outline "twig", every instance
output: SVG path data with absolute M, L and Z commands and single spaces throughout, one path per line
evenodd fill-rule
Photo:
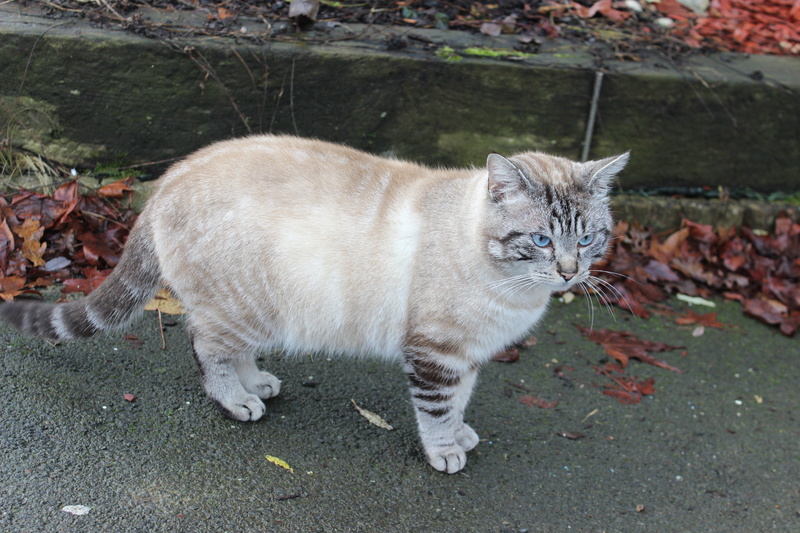
M 235 112 L 249 134 L 253 133 L 245 115 L 239 108 L 230 90 L 214 71 L 209 62 L 197 48 L 190 46 L 185 46 L 182 51 L 202 70 L 221 86 Z
M 294 107 L 293 96 L 294 78 L 295 66 L 295 59 L 293 56 L 292 60 L 290 82 L 290 92 L 289 97 L 291 118 L 294 129 L 296 135 L 300 135 L 295 119 Z
M 599 100 L 603 77 L 602 71 L 596 71 L 595 77 L 593 93 L 590 110 L 585 135 L 584 143 L 581 158 L 581 162 L 585 162 L 588 160 L 596 117 L 598 108 Z
M 166 350 L 166 344 L 164 332 L 164 329 L 162 321 L 162 317 L 160 309 L 156 309 L 157 311 L 159 325 L 159 329 L 162 341 L 162 350 Z

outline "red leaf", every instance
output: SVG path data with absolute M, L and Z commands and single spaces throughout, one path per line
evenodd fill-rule
M 773 325 L 781 324 L 788 310 L 785 305 L 775 300 L 759 299 L 746 299 L 744 302 L 744 312 L 749 315 L 754 317 L 768 324 Z
M 78 239 L 83 243 L 83 251 L 86 259 L 92 266 L 99 266 L 101 257 L 108 266 L 114 267 L 119 262 L 120 252 L 114 249 L 102 240 L 102 235 L 98 235 L 94 233 L 89 232 L 78 235 Z
M 651 242 L 648 254 L 659 262 L 666 264 L 676 255 L 680 246 L 689 235 L 689 229 L 685 227 L 671 235 L 662 243 L 657 242 L 654 238 Z
M 719 329 L 723 329 L 727 327 L 732 327 L 731 325 L 722 323 L 716 320 L 717 313 L 713 312 L 702 314 L 689 309 L 682 315 L 675 319 L 675 323 L 682 325 L 689 325 L 696 324 Z
M 631 333 L 626 331 L 598 330 L 590 330 L 579 325 L 575 325 L 578 330 L 590 340 L 601 345 L 607 354 L 620 362 L 622 368 L 626 366 L 630 358 L 636 359 L 648 364 L 680 373 L 681 370 L 651 356 L 649 352 L 658 352 L 669 351 L 682 348 L 682 347 L 669 345 L 664 343 L 642 340 Z
M 792 315 L 782 320 L 780 326 L 780 330 L 784 335 L 789 336 L 793 336 L 800 327 L 800 313 L 793 313 Z
M 99 196 L 103 197 L 118 198 L 123 198 L 126 193 L 134 191 L 130 186 L 133 178 L 127 178 L 102 186 L 97 192 Z M 223 7 L 218 9 L 224 9 Z
M 509 363 L 516 362 L 520 356 L 518 347 L 512 346 L 503 351 L 498 353 L 494 355 L 492 359 L 493 361 Z
M 63 184 L 54 192 L 53 199 L 60 201 L 64 203 L 64 213 L 61 215 L 58 223 L 63 223 L 68 215 L 76 208 L 79 200 L 77 178 Z
M 559 403 L 556 401 L 551 402 L 532 396 L 528 395 L 524 395 L 519 398 L 520 402 L 529 407 L 537 407 L 543 409 L 549 409 L 554 407 Z
M 86 279 L 73 279 L 65 280 L 62 290 L 62 294 L 67 294 L 77 292 L 81 292 L 88 294 L 95 289 L 100 286 L 111 273 L 112 269 L 101 270 L 91 267 L 86 267 L 81 270 Z
M 134 402 L 136 400 L 136 396 L 132 394 L 128 393 L 124 394 L 123 393 L 123 397 L 126 401 L 130 402 Z
M 635 391 L 631 392 L 622 390 L 613 389 L 602 390 L 602 394 L 610 396 L 618 400 L 620 403 L 630 405 L 636 404 L 640 402 L 642 398 L 642 394 Z

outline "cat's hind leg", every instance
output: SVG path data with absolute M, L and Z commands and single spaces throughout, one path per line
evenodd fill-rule
M 280 391 L 281 384 L 280 380 L 270 373 L 259 370 L 253 358 L 240 358 L 235 361 L 235 366 L 236 372 L 243 387 L 248 392 L 254 394 L 260 398 L 265 400 L 277 396 Z
M 213 327 L 199 327 L 196 323 L 191 326 L 192 347 L 194 355 L 201 372 L 205 392 L 223 414 L 233 419 L 241 421 L 255 421 L 261 418 L 266 410 L 261 398 L 268 398 L 276 395 L 279 390 L 279 381 L 272 375 L 259 372 L 254 361 L 256 348 L 237 336 L 214 331 Z

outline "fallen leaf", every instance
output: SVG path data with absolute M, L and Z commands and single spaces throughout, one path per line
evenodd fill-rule
M 134 347 L 138 347 L 144 344 L 144 341 L 140 340 L 137 336 L 130 334 L 125 334 L 124 338 L 130 345 Z
M 270 455 L 266 455 L 266 460 L 283 468 L 290 471 L 292 473 L 294 473 L 293 467 L 292 469 L 287 462 L 279 458 Z
M 679 300 L 689 304 L 690 305 L 698 305 L 710 307 L 716 307 L 716 304 L 714 302 L 707 300 L 703 298 L 690 296 L 683 294 L 677 294 L 676 297 Z
M 80 272 L 85 276 L 85 279 L 79 278 L 64 280 L 62 290 L 62 294 L 66 294 L 78 292 L 82 292 L 86 294 L 90 293 L 102 284 L 112 271 L 111 269 L 99 270 L 93 267 L 83 267 Z
M 564 432 L 557 432 L 556 435 L 572 440 L 577 440 L 586 437 L 586 435 L 582 433 L 576 432 L 566 431 L 562 431 Z
M 166 314 L 180 315 L 185 313 L 180 301 L 174 298 L 174 297 L 167 289 L 163 288 L 157 291 L 153 299 L 145 305 L 145 310 L 155 311 L 159 311 Z
M 519 398 L 520 402 L 529 407 L 535 407 L 543 409 L 547 409 L 554 408 L 559 403 L 556 401 L 548 401 L 529 395 L 524 395 Z
M 131 187 L 132 178 L 126 178 L 103 186 L 98 189 L 97 194 L 102 197 L 111 198 L 123 198 L 125 194 L 134 191 Z M 220 7 L 219 10 L 224 10 L 225 8 Z M 222 17 L 220 20 L 224 20 Z
M 43 256 L 48 244 L 39 242 L 44 232 L 44 228 L 40 226 L 39 220 L 30 218 L 25 220 L 22 225 L 14 230 L 18 235 L 23 238 L 22 250 L 22 255 L 36 267 L 41 267 L 45 265 Z
M 90 512 L 91 508 L 87 506 L 83 505 L 67 505 L 62 508 L 61 511 L 78 516 L 82 516 L 87 514 Z
M 576 324 L 575 327 L 586 337 L 590 340 L 601 345 L 606 353 L 618 361 L 623 369 L 631 358 L 655 366 L 680 373 L 681 370 L 653 357 L 649 352 L 660 352 L 676 350 L 683 347 L 670 345 L 663 343 L 643 340 L 626 331 L 600 330 L 591 330 Z
M 372 424 L 384 429 L 388 430 L 392 430 L 394 428 L 386 422 L 383 418 L 376 414 L 366 409 L 362 408 L 352 399 L 351 400 L 355 408 L 358 412 Z
M 495 23 L 485 22 L 481 24 L 480 31 L 482 34 L 495 37 L 501 35 L 502 31 L 502 25 Z
M 11 300 L 18 295 L 23 293 L 26 281 L 24 277 L 18 276 L 8 276 L 4 277 L 0 277 L 0 299 L 7 301 Z
M 233 17 L 234 15 L 233 13 L 224 7 L 218 7 L 217 10 L 217 18 L 222 21 L 226 20 Z
M 493 356 L 492 361 L 510 363 L 518 361 L 520 357 L 519 348 L 516 346 L 511 346 L 503 351 L 498 353 Z
M 305 17 L 312 21 L 316 20 L 319 4 L 319 0 L 293 0 L 289 5 L 289 17 L 294 18 L 300 18 Z
M 122 395 L 125 401 L 129 402 L 133 402 L 136 400 L 136 396 L 132 394 L 128 393 Z
M 733 327 L 729 324 L 725 324 L 716 320 L 717 314 L 716 312 L 706 313 L 703 314 L 695 312 L 689 308 L 684 314 L 675 318 L 675 323 L 681 325 L 689 325 L 696 324 L 707 327 L 722 329 Z
M 744 312 L 749 315 L 759 319 L 767 324 L 774 325 L 780 324 L 783 320 L 788 310 L 788 308 L 782 303 L 772 299 L 755 298 L 745 300 L 744 305 Z

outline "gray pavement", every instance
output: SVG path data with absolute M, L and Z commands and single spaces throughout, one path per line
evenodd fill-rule
M 570 304 L 556 303 L 537 331 L 538 342 L 514 364 L 492 363 L 485 368 L 466 417 L 483 438 L 462 473 L 450 476 L 434 472 L 423 460 L 403 375 L 396 366 L 378 361 L 330 360 L 323 355 L 290 359 L 268 354 L 261 363 L 285 381 L 281 397 L 269 402 L 266 418 L 251 425 L 224 419 L 205 398 L 181 323 L 166 329 L 166 350 L 162 351 L 156 315 L 152 312 L 122 333 L 59 346 L 24 338 L 0 324 L 0 531 L 17 532 L 524 532 L 731 532 L 800 531 L 799 342 L 743 316 L 738 305 L 720 303 L 719 319 L 739 327 L 722 331 L 707 328 L 701 337 L 661 316 L 645 321 L 595 308 L 594 328 L 628 329 L 646 339 L 685 345 L 687 349 L 658 355 L 686 372 L 679 374 L 632 361 L 631 375 L 655 378 L 656 393 L 636 405 L 623 405 L 600 393 L 593 366 L 605 357 L 600 347 L 582 338 L 572 324 L 591 322 L 586 306 L 581 298 Z M 390 432 L 371 425 L 354 410 L 350 398 L 385 418 L 395 429 Z M 529 408 L 518 400 L 524 393 L 559 403 L 552 409 Z M 89 513 L 80 517 L 61 510 L 66 505 L 88 505 Z M 267 455 L 280 457 L 295 469 L 293 473 L 265 460 Z M 565 430 L 586 435 L 575 441 L 556 434 Z M 136 346 L 123 335 L 132 334 L 144 343 Z M 669 304 L 679 310 L 686 305 L 674 300 Z

